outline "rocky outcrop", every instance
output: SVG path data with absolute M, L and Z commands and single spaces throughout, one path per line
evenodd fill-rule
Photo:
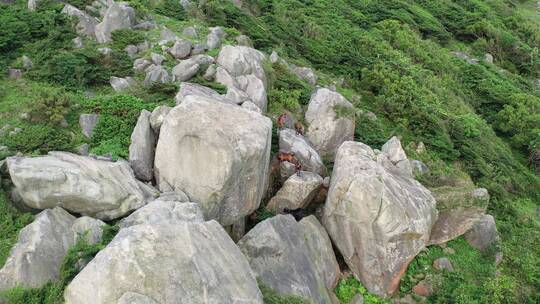
M 458 237 L 469 231 L 476 222 L 483 217 L 489 201 L 489 195 L 486 189 L 480 188 L 475 190 L 472 186 L 455 187 L 445 186 L 440 188 L 431 189 L 437 202 L 437 208 L 439 212 L 438 218 L 431 232 L 430 240 L 430 244 L 442 244 Z
M 59 206 L 69 211 L 105 220 L 113 219 L 124 215 L 131 211 L 141 207 L 145 204 L 145 197 L 128 163 L 124 161 L 110 162 L 63 152 L 51 152 L 47 155 L 38 157 L 11 157 L 7 159 L 8 170 L 17 195 L 25 206 L 36 209 L 45 209 Z
M 206 99 L 210 99 L 215 100 L 221 102 L 232 103 L 232 102 L 218 93 L 214 90 L 197 84 L 186 82 L 182 82 L 180 86 L 179 92 L 176 94 L 175 99 L 177 105 L 182 103 L 188 96 L 199 97 Z
M 291 129 L 284 129 L 279 132 L 279 150 L 288 153 L 295 153 L 295 158 L 299 161 L 302 166 L 302 170 L 307 171 L 314 172 L 322 176 L 326 176 L 326 169 L 318 153 L 305 139 L 302 135 Z
M 254 103 L 265 113 L 267 106 L 266 79 L 266 75 L 263 66 L 263 62 L 266 56 L 261 52 L 252 48 L 241 46 L 231 46 L 227 45 L 222 48 L 217 59 L 216 81 L 228 87 L 227 97 L 235 102 L 240 104 L 248 100 Z
M 202 96 L 191 95 L 182 99 L 182 103 L 171 110 L 162 125 L 156 151 L 155 164 L 155 176 L 158 184 L 164 182 L 186 193 L 192 201 L 200 204 L 206 219 L 217 219 L 222 225 L 229 225 L 258 209 L 265 188 L 270 155 L 271 130 L 272 126 L 270 119 L 256 113 L 228 103 Z
M 369 146 L 356 142 L 346 142 L 341 145 L 336 155 L 333 172 L 323 215 L 323 223 L 329 234 L 356 278 L 360 280 L 370 292 L 383 296 L 388 296 L 394 293 L 409 263 L 428 243 L 431 229 L 437 218 L 434 199 L 429 190 L 407 175 L 403 175 L 387 158 L 394 156 L 381 153 L 377 156 Z
M 131 143 L 129 147 L 129 162 L 137 178 L 144 181 L 151 181 L 153 177 L 154 157 L 156 141 L 156 137 L 150 123 L 151 113 L 146 110 L 142 110 L 139 117 L 136 125 L 131 135 Z
M 91 16 L 85 12 L 80 10 L 74 6 L 69 4 L 65 4 L 64 8 L 62 9 L 62 13 L 67 15 L 78 19 L 78 22 L 76 26 L 76 30 L 77 34 L 92 38 L 96 38 L 95 31 L 96 26 L 100 21 L 96 18 Z
M 305 298 L 315 303 L 331 303 L 331 296 L 328 287 L 326 275 L 330 275 L 332 279 L 337 275 L 333 267 L 337 265 L 322 265 L 328 257 L 331 261 L 332 249 L 327 242 L 321 241 L 319 233 L 324 233 L 308 223 L 301 225 L 290 215 L 278 215 L 260 223 L 251 230 L 239 241 L 238 245 L 246 257 L 259 280 L 281 294 L 294 294 Z M 306 236 L 304 230 L 308 232 Z
M 95 258 L 79 273 L 67 287 L 64 294 L 66 304 L 153 303 L 169 304 L 178 303 L 245 303 L 262 304 L 263 300 L 253 273 L 243 255 L 221 226 L 216 221 L 204 222 L 183 222 L 179 221 L 174 223 L 146 224 L 135 225 L 121 230 L 108 246 L 97 254 Z
M 338 115 L 336 109 L 340 112 L 349 111 L 353 111 L 353 106 L 340 94 L 325 88 L 318 88 L 312 95 L 305 116 L 308 127 L 306 135 L 309 140 L 322 157 L 333 157 L 337 149 L 343 142 L 353 140 L 354 135 L 355 123 L 354 116 L 344 114 Z
M 106 43 L 111 41 L 111 33 L 116 30 L 130 28 L 135 25 L 135 21 L 136 15 L 135 10 L 129 6 L 126 2 L 112 2 L 107 9 L 103 18 L 102 22 L 101 22 L 95 26 L 95 34 L 96 38 L 99 43 Z
M 104 223 L 95 219 L 87 218 L 77 219 L 61 208 L 57 208 L 45 210 L 38 214 L 33 222 L 19 232 L 18 241 L 12 249 L 4 266 L 0 271 L 0 290 L 5 290 L 19 286 L 29 288 L 38 288 L 48 282 L 55 281 L 60 278 L 60 270 L 63 260 L 71 246 L 75 245 L 78 235 L 85 235 L 90 243 L 95 243 L 101 239 L 101 227 Z
M 293 175 L 286 180 L 283 186 L 269 202 L 266 208 L 275 213 L 281 213 L 284 209 L 295 210 L 304 208 L 308 206 L 318 192 L 323 183 L 322 177 L 317 174 L 312 172 L 301 171 L 298 173 Z

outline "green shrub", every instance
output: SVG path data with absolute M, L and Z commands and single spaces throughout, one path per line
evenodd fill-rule
M 263 295 L 263 300 L 265 304 L 306 304 L 310 302 L 297 296 L 289 295 L 281 295 L 260 281 L 259 282 L 259 288 Z
M 391 302 L 389 301 L 369 293 L 365 287 L 353 277 L 351 276 L 345 279 L 341 279 L 338 284 L 334 291 L 341 304 L 349 304 L 354 297 L 358 294 L 362 295 L 364 299 L 364 303 L 369 304 L 388 304 Z
M 187 16 L 186 12 L 180 2 L 181 1 L 167 0 L 161 0 L 154 10 L 156 13 L 172 18 L 179 20 L 185 20 Z
M 21 132 L 20 132 L 15 136 L 5 136 L 3 139 L 3 143 L 12 151 L 19 151 L 25 153 L 30 153 L 41 154 L 56 150 L 61 151 L 69 151 L 72 149 L 71 138 L 69 131 L 61 127 L 56 127 L 48 125 L 29 125 L 23 127 Z
M 65 91 L 56 89 L 44 88 L 36 92 L 35 99 L 31 106 L 30 115 L 32 121 L 40 123 L 49 123 L 53 125 L 58 125 L 64 120 L 69 111 L 70 103 L 70 96 L 67 95 Z
M 145 41 L 145 36 L 143 32 L 131 29 L 119 29 L 111 32 L 112 45 L 111 45 L 114 50 L 120 51 L 124 51 L 124 48 L 128 45 L 136 45 Z

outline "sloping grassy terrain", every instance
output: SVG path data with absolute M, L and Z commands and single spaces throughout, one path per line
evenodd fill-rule
M 192 11 L 184 12 L 175 1 L 131 0 L 131 4 L 141 16 L 152 15 L 157 22 L 179 32 L 187 25 L 197 25 L 203 38 L 207 26 L 224 25 L 231 41 L 239 33 L 250 36 L 256 48 L 269 52 L 275 50 L 288 62 L 316 68 L 322 85 L 338 84 L 336 88 L 360 110 L 374 112 L 379 119 L 373 120 L 356 114 L 356 139 L 378 148 L 392 135 L 400 135 L 409 156 L 424 161 L 431 170 L 421 181 L 431 187 L 441 186 L 464 171 L 478 186 L 487 188 L 491 196 L 488 212 L 494 215 L 503 241 L 504 259 L 499 269 L 503 275 L 496 277 L 490 263 L 460 240 L 455 241 L 457 253 L 451 259 L 459 270 L 453 275 L 444 276 L 442 291 L 428 300 L 435 303 L 540 303 L 540 224 L 536 208 L 540 201 L 540 87 L 534 83 L 540 76 L 540 17 L 534 0 L 244 0 L 242 10 L 228 1 L 209 0 Z M 152 109 L 156 104 L 170 103 L 177 89 L 176 85 L 161 85 L 136 89 L 128 95 L 115 95 L 107 84 L 110 76 L 125 76 L 131 73 L 131 60 L 123 50 L 125 46 L 160 34 L 152 31 L 142 33 L 126 30 L 113 34 L 112 55 L 104 59 L 97 51 L 97 44 L 87 40 L 83 49 L 75 49 L 71 41 L 75 36 L 71 20 L 60 14 L 61 4 L 43 1 L 38 11 L 30 13 L 22 0 L 12 5 L 0 5 L 0 69 L 23 67 L 20 58 L 24 54 L 33 59 L 34 67 L 18 82 L 0 78 L 0 128 L 9 123 L 9 130 L 19 127 L 23 130 L 16 137 L 0 136 L 1 144 L 9 147 L 9 152 L 0 152 L 0 159 L 19 151 L 26 154 L 42 154 L 52 150 L 76 150 L 81 143 L 89 143 L 94 153 L 126 157 L 130 134 L 141 108 Z M 297 78 L 281 65 L 275 64 L 267 69 L 270 73 L 269 107 L 271 116 L 287 110 L 300 118 L 308 102 L 312 87 Z M 103 116 L 92 140 L 82 139 L 77 121 L 79 113 L 100 112 Z M 2 255 L 6 256 L 16 232 L 30 220 L 29 216 L 5 211 L 11 220 L 4 223 L 6 234 Z M 424 271 L 419 265 L 428 264 L 441 254 L 439 248 L 430 248 L 428 253 L 417 258 L 409 270 L 408 277 Z M 459 51 L 479 59 L 479 63 L 472 65 L 452 55 L 451 51 Z M 340 299 L 346 302 L 349 287 L 358 290 L 355 282 L 342 282 Z M 424 142 L 427 153 L 417 154 L 412 143 Z M 485 52 L 494 56 L 494 64 L 482 62 Z M 69 2 L 83 8 L 85 1 Z M 404 291 L 410 290 L 410 281 L 405 280 Z

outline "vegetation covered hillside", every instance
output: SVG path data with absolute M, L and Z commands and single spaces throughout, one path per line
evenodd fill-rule
M 540 303 L 540 3 L 535 0 L 246 0 L 238 1 L 216 0 L 194 1 L 186 7 L 177 0 L 130 0 L 126 2 L 136 11 L 136 17 L 159 25 L 143 30 L 131 28 L 113 31 L 109 42 L 102 43 L 84 36 L 77 45 L 76 18 L 63 13 L 64 3 L 46 0 L 38 1 L 37 10 L 30 10 L 26 1 L 0 1 L 0 71 L 0 124 L 0 160 L 16 155 L 43 155 L 50 151 L 67 151 L 77 153 L 84 147 L 92 154 L 110 157 L 115 160 L 128 158 L 131 135 L 142 110 L 151 111 L 159 105 L 174 106 L 180 81 L 147 83 L 143 72 L 133 72 L 134 60 L 125 47 L 151 42 L 149 46 L 139 50 L 138 57 L 147 58 L 173 44 L 163 40 L 163 26 L 185 38 L 187 26 L 196 29 L 198 34 L 190 37 L 194 44 L 203 43 L 214 26 L 224 28 L 223 44 L 237 44 L 235 37 L 246 34 L 256 50 L 279 54 L 279 60 L 264 63 L 267 80 L 268 108 L 266 115 L 274 122 L 272 154 L 276 154 L 279 139 L 276 125 L 279 115 L 286 112 L 307 124 L 303 117 L 315 87 L 332 87 L 354 105 L 354 109 L 336 108 L 338 116 L 353 118 L 355 123 L 354 140 L 379 150 L 392 136 L 399 136 L 408 158 L 424 162 L 430 171 L 416 177 L 426 188 L 473 186 L 487 189 L 490 198 L 486 213 L 493 215 L 501 239 L 502 261 L 496 267 L 493 254 L 479 252 L 460 237 L 442 246 L 430 245 L 412 261 L 402 279 L 395 300 L 411 295 L 415 286 L 427 276 L 436 278 L 433 291 L 426 298 L 413 296 L 415 301 L 433 303 Z M 75 255 L 79 252 L 91 258 L 113 238 L 108 235 L 99 243 L 91 246 L 83 242 L 72 249 L 63 264 L 61 280 L 36 289 L 15 288 L 4 294 L 14 303 L 55 303 L 63 301 L 62 292 L 77 272 Z M 34 214 L 14 204 L 6 171 L 2 169 L 2 189 L 0 193 L 0 266 L 5 262 L 21 228 L 33 221 Z M 340 303 L 348 303 L 360 292 L 367 303 L 386 303 L 392 301 L 371 294 L 352 276 L 343 275 L 334 291 Z M 90 138 L 82 134 L 78 119 L 84 113 L 96 113 L 101 116 Z M 225 94 L 226 87 L 206 77 L 202 68 L 188 80 Z M 301 303 L 302 299 L 282 297 L 263 285 L 261 289 L 268 303 Z M 109 82 L 112 77 L 132 77 L 137 84 L 121 92 L 114 91 Z M 286 62 L 298 67 L 311 67 L 317 76 L 316 84 L 293 73 Z M 437 272 L 431 266 L 439 257 L 448 257 L 455 269 L 451 272 Z M 274 215 L 261 206 L 248 226 Z M 64 1 L 81 10 L 94 4 L 89 0 Z M 167 53 L 163 66 L 170 70 L 178 62 Z M 334 158 L 323 158 L 328 173 L 332 171 Z M 220 51 L 216 48 L 204 50 L 206 55 L 216 57 Z M 115 231 L 117 221 L 110 221 L 108 230 Z

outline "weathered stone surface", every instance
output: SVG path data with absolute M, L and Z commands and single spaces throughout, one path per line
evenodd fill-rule
M 298 67 L 294 66 L 292 69 L 295 74 L 301 79 L 306 81 L 310 84 L 312 85 L 316 85 L 318 77 L 317 76 L 311 68 L 305 67 Z
M 21 69 L 17 69 L 9 68 L 8 71 L 8 78 L 13 79 L 18 79 L 22 78 L 22 71 Z
M 172 71 L 173 77 L 173 81 L 180 82 L 184 82 L 190 79 L 196 75 L 201 69 L 205 68 L 215 61 L 212 57 L 204 55 L 197 55 L 188 59 L 180 61 L 180 63 L 174 67 Z
M 231 46 L 227 45 L 222 48 L 217 58 L 218 67 L 216 73 L 216 81 L 228 87 L 227 97 L 240 104 L 245 101 L 249 100 L 256 104 L 265 113 L 267 106 L 266 77 L 263 66 L 263 62 L 266 56 L 261 52 L 249 47 L 241 46 Z
M 111 42 L 111 33 L 116 30 L 121 29 L 125 29 L 130 28 L 135 25 L 135 20 L 136 16 L 135 10 L 129 6 L 127 2 L 112 2 L 108 7 L 103 18 L 102 22 L 95 26 L 95 35 L 98 42 L 102 43 Z
M 143 109 L 141 112 L 136 125 L 131 135 L 131 143 L 129 147 L 129 162 L 137 178 L 144 181 L 151 181 L 153 177 L 154 157 L 156 141 L 157 140 L 154 132 L 150 124 L 151 113 L 148 111 Z
M 299 223 L 302 228 L 304 234 L 304 238 L 308 247 L 308 252 L 311 257 L 311 259 L 315 264 L 321 278 L 325 279 L 325 285 L 328 290 L 333 290 L 336 286 L 339 280 L 341 272 L 333 250 L 330 238 L 325 229 L 317 219 L 315 216 L 311 215 L 310 216 L 303 218 Z
M 177 40 L 175 43 L 168 51 L 175 59 L 183 59 L 189 56 L 190 53 L 192 48 L 192 42 L 188 40 Z
M 342 95 L 325 88 L 319 88 L 313 93 L 305 116 L 308 126 L 306 135 L 309 140 L 322 157 L 332 157 L 340 145 L 346 141 L 353 140 L 354 135 L 355 123 L 354 118 L 346 116 L 338 117 L 335 110 L 336 107 L 341 107 L 353 109 L 352 104 L 345 99 Z
M 284 129 L 279 132 L 279 150 L 284 152 L 291 153 L 291 152 L 295 153 L 295 158 L 299 161 L 302 166 L 302 170 L 307 171 L 314 172 L 322 176 L 326 176 L 326 168 L 324 165 L 322 160 L 317 152 L 307 141 L 302 135 L 291 129 Z
M 64 8 L 62 9 L 61 13 L 66 14 L 69 16 L 77 18 L 78 22 L 76 26 L 76 30 L 77 34 L 92 38 L 96 38 L 95 33 L 96 26 L 100 21 L 96 18 L 91 16 L 85 12 L 80 10 L 74 6 L 69 4 L 65 4 Z
M 421 161 L 417 160 L 409 160 L 410 164 L 410 165 L 412 168 L 413 175 L 417 176 L 425 174 L 429 172 L 429 169 L 426 164 Z
M 72 38 L 73 45 L 74 43 L 74 48 L 79 49 L 83 48 L 83 42 L 82 38 L 78 36 L 79 37 L 77 37 L 73 39 Z
M 69 211 L 105 220 L 113 219 L 124 215 L 131 211 L 142 207 L 145 203 L 144 195 L 138 184 L 128 163 L 124 161 L 110 162 L 63 152 L 49 152 L 47 156 L 33 157 L 11 157 L 6 160 L 11 179 L 15 187 L 14 191 L 21 197 L 26 206 L 36 209 L 45 209 L 60 206 Z
M 95 258 L 76 276 L 66 289 L 64 296 L 67 304 L 100 304 L 119 303 L 120 298 L 124 302 L 134 298 L 143 303 L 159 303 L 163 304 L 186 303 L 237 303 L 262 304 L 263 300 L 253 273 L 242 253 L 219 224 L 214 221 L 201 223 L 195 222 L 162 223 L 155 225 L 142 224 L 122 229 L 108 246 L 97 254 Z M 133 289 L 137 294 L 133 296 Z
M 209 81 L 213 81 L 215 77 L 216 73 L 216 69 L 217 69 L 215 64 L 211 64 L 206 70 L 204 74 L 203 73 L 203 78 Z
M 5 290 L 20 285 L 28 288 L 32 287 L 37 288 L 50 281 L 54 281 L 59 279 L 60 267 L 69 247 L 75 245 L 75 233 L 71 230 L 71 226 L 75 218 L 71 215 L 61 208 L 57 208 L 45 210 L 38 214 L 33 222 L 20 231 L 17 244 L 13 248 L 4 266 L 0 271 L 0 290 Z
M 155 225 L 167 222 L 175 224 L 174 223 L 186 221 L 189 222 L 204 222 L 204 218 L 201 210 L 197 203 L 159 200 L 159 198 L 149 203 L 143 207 L 137 210 L 119 223 L 120 228 L 124 228 L 142 224 Z
M 301 296 L 315 303 L 331 303 L 330 295 L 326 287 L 326 281 L 320 274 L 324 272 L 318 268 L 310 253 L 310 249 L 307 244 L 302 226 L 290 215 L 277 215 L 258 224 L 239 241 L 238 245 L 248 260 L 257 277 L 266 285 L 283 294 L 293 294 Z
M 221 95 L 212 89 L 197 84 L 186 82 L 181 82 L 179 91 L 175 97 L 176 104 L 178 105 L 182 103 L 188 96 L 199 97 L 206 99 L 216 100 L 220 102 L 231 103 L 231 101 Z
M 135 80 L 133 78 L 129 77 L 122 78 L 118 77 L 112 76 L 109 81 L 111 85 L 116 92 L 120 92 L 128 90 L 136 84 Z
M 166 60 L 165 56 L 164 56 L 160 54 L 155 53 L 151 53 L 151 61 L 156 65 L 160 65 Z
M 71 228 L 76 235 L 80 237 L 84 236 L 89 244 L 95 244 L 100 242 L 102 238 L 103 232 L 102 228 L 107 225 L 103 221 L 86 216 L 83 216 L 73 221 Z M 53 209 L 52 210 L 59 208 L 59 207 Z
M 437 208 L 439 212 L 439 216 L 432 229 L 429 244 L 440 244 L 445 243 L 458 237 L 469 231 L 478 220 L 483 217 L 489 201 L 489 195 L 486 189 L 475 189 L 469 186 L 457 187 L 445 186 L 432 189 L 431 190 L 437 202 Z
M 238 45 L 242 46 L 253 47 L 253 44 L 251 40 L 248 36 L 244 35 L 240 35 L 235 38 L 235 39 Z
M 414 179 L 400 174 L 396 169 L 392 170 L 390 161 L 381 153 L 378 157 L 369 146 L 356 142 L 345 142 L 340 147 L 335 158 L 334 169 L 323 216 L 323 223 L 329 234 L 355 276 L 373 293 L 384 296 L 392 295 L 398 287 L 400 279 L 410 262 L 427 244 L 432 226 L 438 217 L 434 199 L 430 192 Z
M 488 53 L 487 52 L 484 56 L 484 62 L 489 64 L 493 64 L 494 60 L 494 59 L 493 55 L 492 55 Z
M 436 270 L 443 271 L 448 271 L 450 272 L 454 270 L 452 265 L 449 259 L 445 257 L 442 257 L 437 259 L 433 262 L 433 266 Z
M 127 45 L 124 49 L 125 52 L 132 58 L 136 56 L 139 51 L 138 47 L 135 45 Z
M 167 83 L 171 81 L 171 77 L 167 71 L 163 66 L 151 64 L 152 65 L 148 66 L 145 70 L 146 72 L 146 76 L 144 82 L 148 85 L 156 82 L 163 83 Z
M 395 164 L 402 161 L 407 159 L 405 152 L 402 147 L 401 143 L 398 137 L 394 136 L 384 144 L 381 149 L 381 152 L 385 153 L 390 161 Z
M 465 238 L 470 245 L 476 248 L 481 251 L 485 252 L 492 249 L 492 247 L 497 246 L 500 241 L 500 239 L 493 216 L 486 214 L 484 214 L 473 226 L 466 234 L 465 232 Z
M 154 109 L 151 114 L 150 119 L 150 123 L 151 127 L 155 133 L 155 134 L 159 134 L 161 126 L 163 122 L 163 121 L 168 114 L 172 108 L 166 105 L 161 105 Z
M 189 26 L 191 27 L 188 27 L 183 30 L 183 34 L 190 37 L 195 38 L 199 37 L 198 36 L 197 30 L 193 26 Z
M 207 45 L 209 50 L 215 49 L 220 47 L 222 39 L 226 37 L 226 33 L 224 32 L 223 28 L 219 27 L 213 27 L 208 30 L 210 30 L 208 35 L 207 36 Z
M 275 213 L 281 213 L 285 209 L 294 210 L 307 207 L 313 199 L 322 185 L 323 181 L 322 177 L 317 174 L 312 172 L 301 171 L 298 173 L 293 175 L 286 180 L 283 186 L 269 202 L 266 208 Z
M 139 72 L 143 71 L 152 64 L 152 62 L 146 59 L 140 58 L 138 59 L 136 59 L 133 64 L 133 68 L 134 70 Z
M 250 101 L 245 101 L 245 102 L 241 104 L 242 108 L 249 109 L 247 110 L 253 111 L 257 113 L 262 114 L 262 111 L 257 105 Z
M 93 131 L 97 124 L 99 119 L 99 115 L 97 114 L 81 114 L 79 118 L 79 124 L 82 130 L 83 135 L 88 138 L 91 138 L 93 134 Z
M 267 174 L 270 155 L 271 129 L 271 119 L 234 105 L 203 96 L 191 95 L 182 99 L 182 103 L 171 110 L 162 125 L 156 151 L 155 172 L 157 183 L 166 182 L 174 188 L 184 191 L 192 201 L 200 204 L 207 219 L 217 219 L 222 225 L 229 225 L 256 210 L 263 195 Z

